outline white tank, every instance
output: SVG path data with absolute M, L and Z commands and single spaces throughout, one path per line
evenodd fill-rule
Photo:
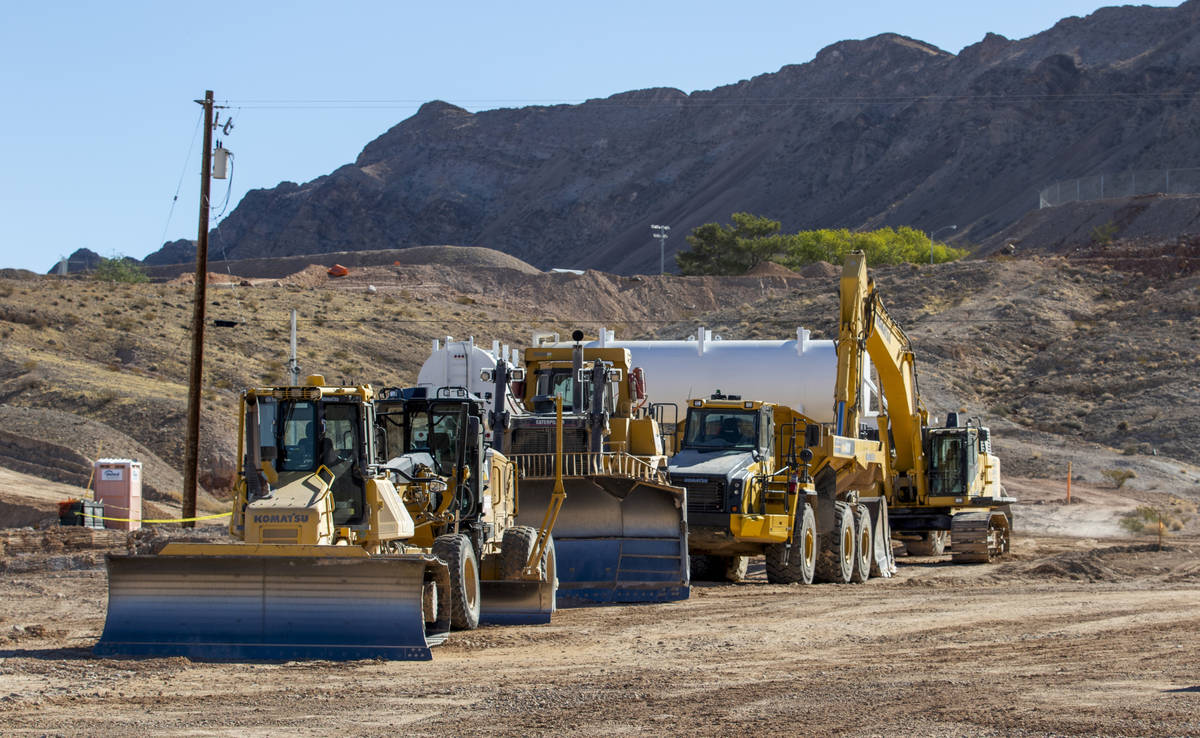
M 435 396 L 438 389 L 444 387 L 464 387 L 479 397 L 490 398 L 494 388 L 493 384 L 482 379 L 481 372 L 495 368 L 498 357 L 509 355 L 509 347 L 493 342 L 492 350 L 488 351 L 476 345 L 473 338 L 463 341 L 455 341 L 448 335 L 443 344 L 435 339 L 433 343 L 431 355 L 426 359 L 418 374 L 417 386 L 426 388 L 429 396 Z M 516 364 L 516 351 L 510 361 Z
M 585 347 L 625 348 L 631 351 L 631 367 L 641 367 L 645 372 L 649 399 L 655 403 L 673 403 L 678 406 L 681 421 L 689 399 L 707 398 L 718 390 L 726 394 L 742 395 L 743 399 L 769 401 L 788 406 L 822 423 L 834 422 L 833 401 L 837 362 L 835 341 L 829 340 L 812 340 L 807 329 L 797 328 L 795 340 L 722 340 L 704 328 L 699 328 L 694 338 L 686 340 L 616 340 L 613 331 L 602 329 L 599 340 L 585 343 Z M 534 334 L 534 345 L 547 340 L 550 334 Z M 866 397 L 877 395 L 869 381 L 864 387 Z M 573 344 L 561 342 L 550 345 L 561 347 Z

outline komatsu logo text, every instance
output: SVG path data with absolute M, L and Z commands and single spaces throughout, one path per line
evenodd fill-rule
M 308 523 L 308 514 L 285 513 L 287 514 L 257 514 L 253 516 L 253 521 L 258 524 L 271 523 Z

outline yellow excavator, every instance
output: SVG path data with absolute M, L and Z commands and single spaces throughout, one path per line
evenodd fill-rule
M 368 386 L 330 386 L 314 375 L 306 385 L 249 389 L 242 396 L 239 424 L 239 472 L 229 531 L 238 543 L 171 542 L 156 555 L 108 557 L 109 597 L 105 629 L 94 651 L 100 655 L 156 656 L 171 655 L 213 659 L 375 658 L 426 659 L 452 628 L 469 629 L 481 622 L 547 622 L 554 609 L 555 559 L 549 532 L 515 525 L 516 483 L 511 464 L 500 454 L 483 454 L 477 402 L 447 402 L 445 407 L 388 408 L 392 417 L 398 411 L 409 440 L 386 437 L 386 423 L 375 415 L 375 392 Z M 388 450 L 404 450 L 384 462 Z
M 865 255 L 857 250 L 846 257 L 841 278 L 837 377 L 835 393 L 835 436 L 859 439 L 864 404 L 860 391 L 867 368 L 862 358 L 864 349 L 875 368 L 885 406 L 878 416 L 878 441 L 882 446 L 882 486 L 888 502 L 888 516 L 892 532 L 911 539 L 906 545 L 910 553 L 941 554 L 948 538 L 954 561 L 966 563 L 987 562 L 1010 551 L 1012 522 L 1011 505 L 1017 500 L 1008 496 L 1000 482 L 999 459 L 991 453 L 990 430 L 977 422 L 960 422 L 959 413 L 949 412 L 944 427 L 932 426 L 920 397 L 913 349 L 905 333 L 885 309 L 873 282 L 867 275 Z

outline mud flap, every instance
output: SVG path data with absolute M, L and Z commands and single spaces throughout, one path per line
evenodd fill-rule
M 598 475 L 565 480 L 567 496 L 554 528 L 559 584 L 557 603 L 561 608 L 619 603 L 664 602 L 686 599 L 689 595 L 686 510 L 683 488 L 612 476 Z M 522 481 L 519 524 L 539 526 L 554 484 L 549 480 Z
M 100 656 L 183 656 L 198 660 L 319 659 L 343 660 L 373 658 L 404 660 L 430 660 L 430 647 L 443 642 L 450 629 L 449 573 L 439 559 L 424 555 L 377 556 L 317 555 L 222 555 L 108 556 L 109 599 L 105 628 L 93 651 Z M 437 618 L 426 624 L 422 606 L 427 581 L 437 585 Z
M 556 609 L 556 595 L 557 583 L 530 581 L 500 580 L 492 581 L 483 580 L 481 584 L 481 605 L 480 622 L 486 624 L 504 625 L 527 624 L 546 624 L 550 622 L 553 613 Z
M 882 497 L 861 497 L 858 501 L 867 507 L 872 520 L 873 532 L 873 543 L 874 554 L 871 566 L 871 576 L 889 578 L 896 574 L 896 567 L 893 549 L 891 543 L 891 531 L 889 521 L 886 498 Z

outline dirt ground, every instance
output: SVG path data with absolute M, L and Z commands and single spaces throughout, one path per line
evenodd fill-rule
M 779 586 L 766 583 L 760 561 L 746 584 L 694 584 L 690 600 L 670 604 L 561 610 L 547 626 L 488 627 L 452 635 L 429 662 L 204 663 L 175 658 L 136 660 L 95 658 L 90 653 L 103 625 L 106 590 L 102 547 L 115 545 L 110 535 L 90 548 L 77 537 L 31 553 L 6 552 L 0 572 L 0 733 L 7 735 L 444 735 L 609 734 L 752 735 L 1190 735 L 1200 734 L 1200 643 L 1200 538 L 1171 537 L 1161 552 L 1153 540 L 1084 538 L 1020 536 L 1011 559 L 990 565 L 952 565 L 947 557 L 902 558 L 898 576 L 857 585 Z

